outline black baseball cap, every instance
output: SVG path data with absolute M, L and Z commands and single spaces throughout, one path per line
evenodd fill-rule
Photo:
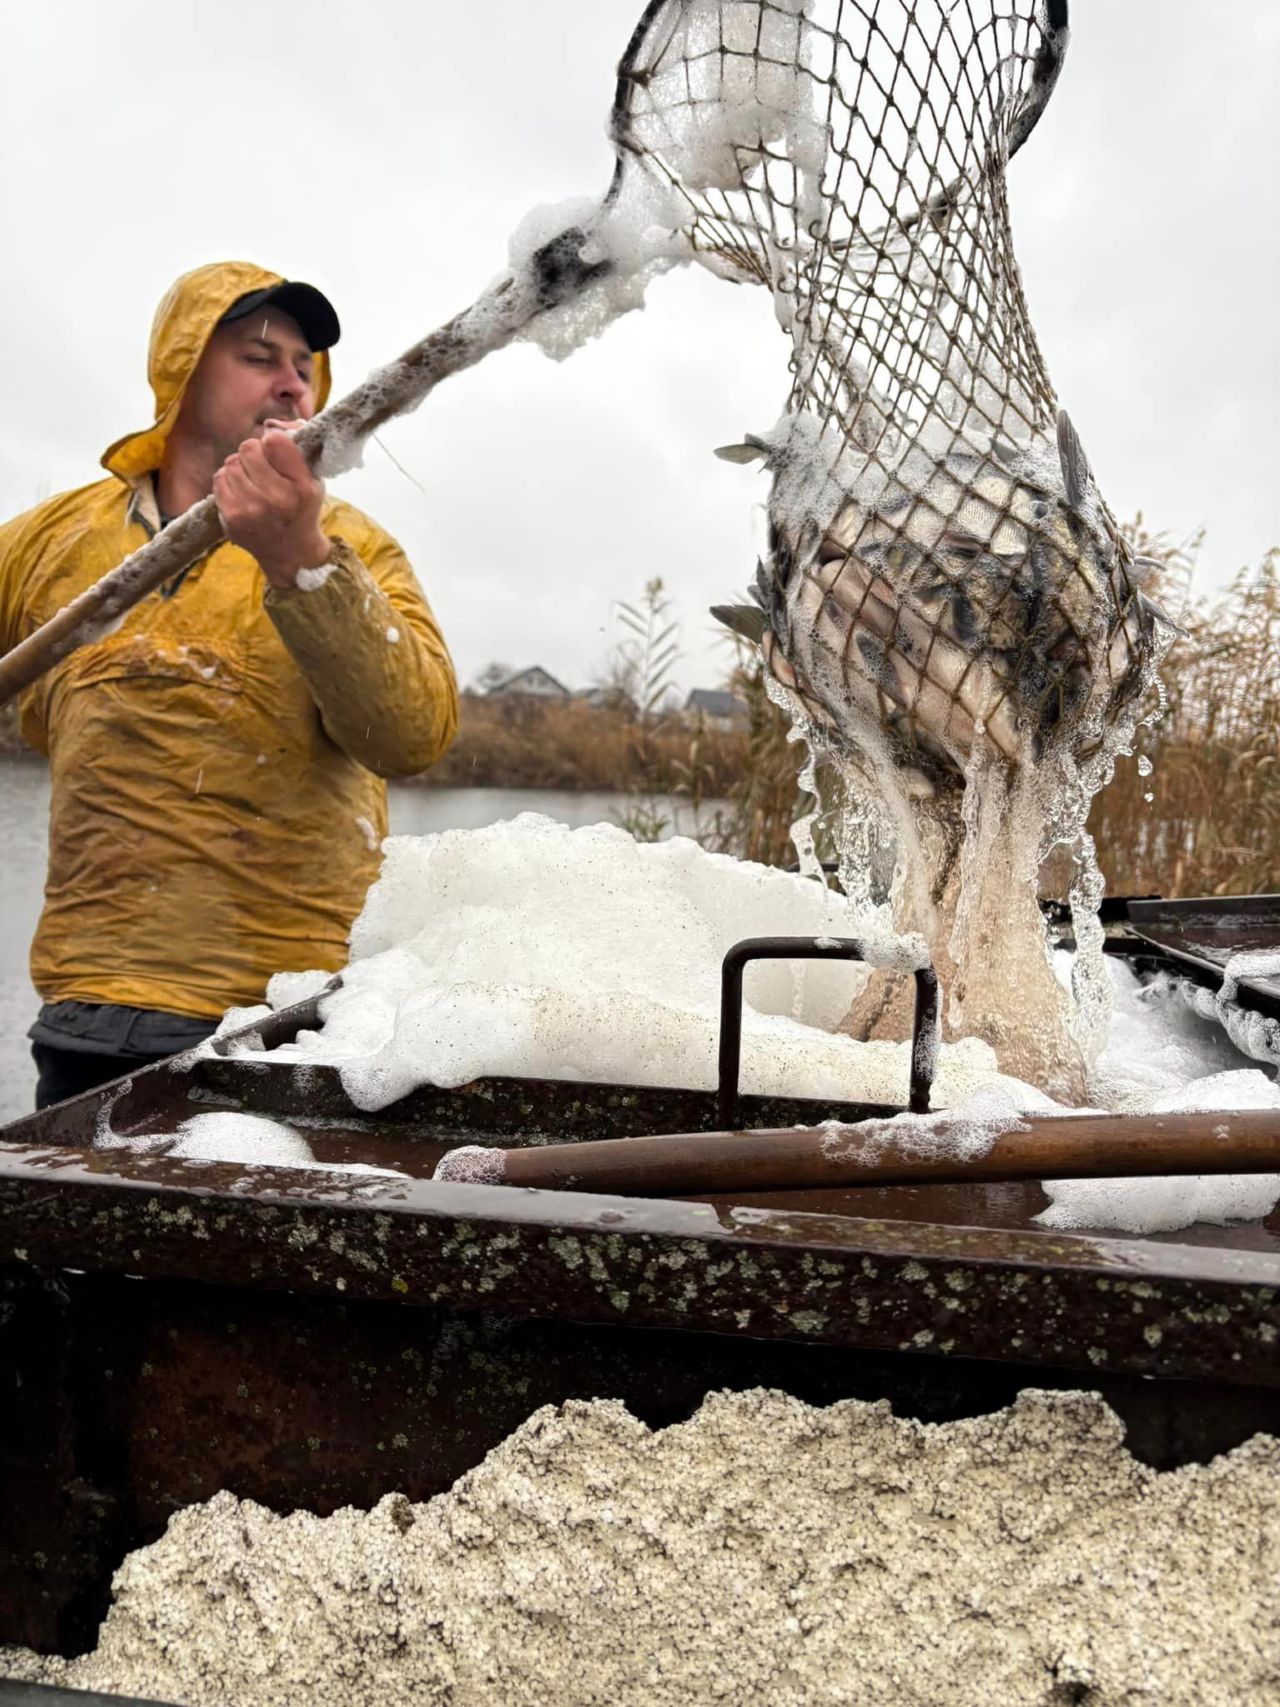
M 297 322 L 312 352 L 327 351 L 339 341 L 341 330 L 337 314 L 328 299 L 315 287 L 299 281 L 286 281 L 276 285 L 251 292 L 237 299 L 222 316 L 219 325 L 237 321 L 264 307 L 273 306 L 288 314 Z

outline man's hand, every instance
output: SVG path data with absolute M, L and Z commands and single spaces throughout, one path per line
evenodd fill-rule
M 228 539 L 254 556 L 271 586 L 282 590 L 293 586 L 299 569 L 317 569 L 328 561 L 332 547 L 318 525 L 324 493 L 323 485 L 311 472 L 291 436 L 301 422 L 267 422 L 262 439 L 247 439 L 214 476 L 213 491 Z

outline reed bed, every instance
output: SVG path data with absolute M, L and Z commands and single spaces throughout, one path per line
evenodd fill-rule
M 1280 552 L 1271 552 L 1258 569 L 1242 572 L 1218 599 L 1190 602 L 1179 617 L 1186 632 L 1175 644 L 1162 671 L 1166 706 L 1132 757 L 1121 760 L 1112 783 L 1095 799 L 1090 822 L 1112 893 L 1178 896 L 1273 892 L 1280 889 Z
M 747 735 L 690 725 L 676 715 L 640 719 L 625 704 L 597 706 L 583 700 L 543 700 L 521 695 L 485 696 L 462 695 L 459 730 L 451 749 L 422 781 L 435 785 L 465 785 L 609 791 L 655 795 L 682 794 L 697 804 L 724 795 L 739 785 L 749 760 Z

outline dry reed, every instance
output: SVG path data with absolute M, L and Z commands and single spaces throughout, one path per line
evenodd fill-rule
M 626 793 L 681 794 L 698 803 L 727 793 L 740 779 L 747 761 L 746 735 L 691 726 L 675 716 L 638 720 L 625 705 L 597 706 L 583 700 L 544 700 L 522 695 L 480 696 L 462 695 L 459 732 L 448 753 L 423 780 L 432 784 L 616 791 Z
M 1095 800 L 1090 821 L 1111 893 L 1177 896 L 1258 893 L 1280 890 L 1280 552 L 1272 551 L 1257 569 L 1242 571 L 1219 598 L 1189 602 L 1178 618 L 1186 631 L 1169 654 L 1162 672 L 1166 702 L 1162 717 L 1145 730 L 1137 754 L 1121 760 L 1114 780 Z M 1165 598 L 1189 584 L 1191 552 L 1166 549 L 1142 533 L 1140 519 L 1133 530 L 1145 550 L 1165 561 Z

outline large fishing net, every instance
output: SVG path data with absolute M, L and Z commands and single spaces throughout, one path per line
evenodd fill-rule
M 768 674 L 815 750 L 842 773 L 845 807 L 842 877 L 854 900 L 874 900 L 876 848 L 895 847 L 898 922 L 922 930 L 952 989 L 952 1025 L 979 985 L 987 1031 L 1017 1066 L 1068 1087 L 1081 1041 L 1022 1040 L 1027 971 L 1003 968 L 979 891 L 1030 893 L 1039 973 L 1048 965 L 1034 904 L 1035 867 L 1056 842 L 1075 848 L 1077 928 L 1087 938 L 1101 888 L 1083 826 L 1089 799 L 1130 737 L 1165 638 L 1165 626 L 1138 590 L 1141 572 L 1097 489 L 1074 429 L 1058 405 L 1029 316 L 1012 245 L 1005 168 L 1037 123 L 1061 67 L 1067 36 L 1066 0 L 660 0 L 646 10 L 622 64 L 613 130 L 623 163 L 635 160 L 679 202 L 678 219 L 698 259 L 724 278 L 763 285 L 789 342 L 790 391 L 779 423 L 720 454 L 737 461 L 760 459 L 772 475 L 768 548 L 748 605 L 718 607 L 716 615 L 763 647 Z M 1085 1005 L 1098 1032 L 1105 996 L 1096 981 Z

